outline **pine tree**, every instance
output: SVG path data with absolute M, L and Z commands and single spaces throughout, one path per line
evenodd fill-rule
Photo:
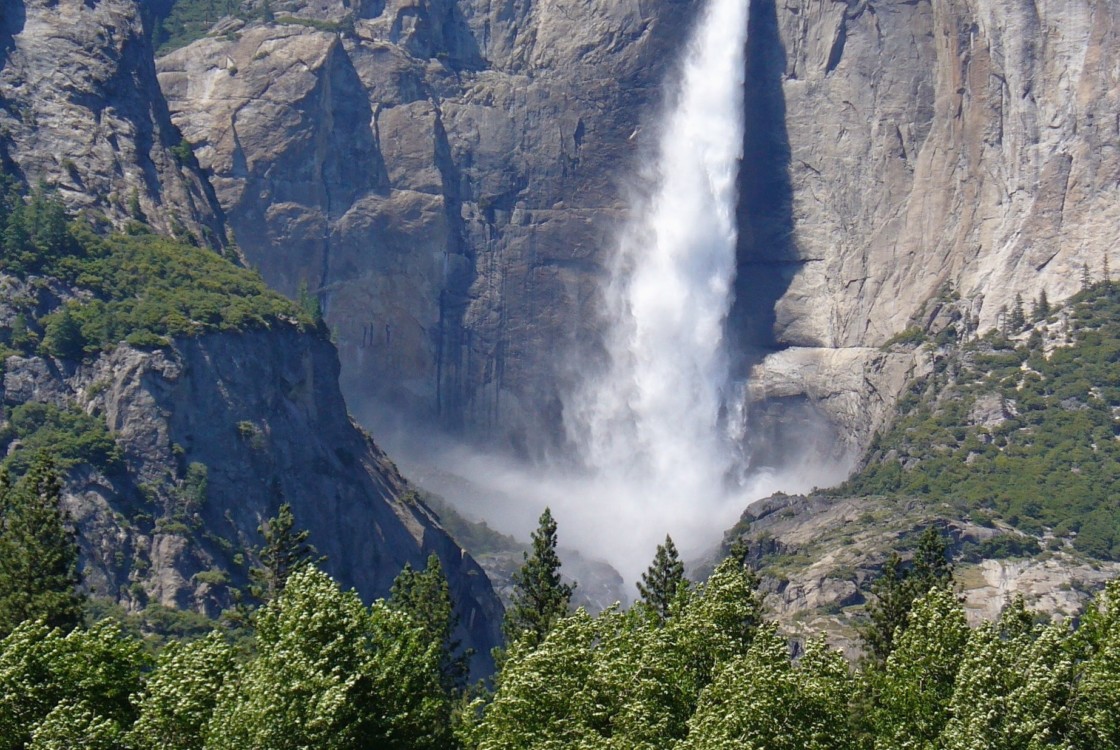
M 315 547 L 307 543 L 309 530 L 296 530 L 290 503 L 282 503 L 276 516 L 262 523 L 258 528 L 265 542 L 258 554 L 260 565 L 252 568 L 249 573 L 251 581 L 250 592 L 252 596 L 264 602 L 271 601 L 283 590 L 289 576 L 309 563 L 322 562 L 323 558 L 318 557 Z
M 953 581 L 953 567 L 945 538 L 935 526 L 928 526 L 919 539 L 913 560 L 914 568 L 912 579 L 913 598 L 917 599 L 935 588 L 950 589 Z
M 654 559 L 646 573 L 642 573 L 642 580 L 636 584 L 642 600 L 658 617 L 661 622 L 665 622 L 669 617 L 671 604 L 677 596 L 681 586 L 686 584 L 684 576 L 684 564 L 679 560 L 678 552 L 670 536 L 667 533 L 664 544 L 658 545 Z
M 907 585 L 908 572 L 902 565 L 902 561 L 897 553 L 893 553 L 884 565 L 880 575 L 871 586 L 871 592 L 874 598 L 867 606 L 867 613 L 871 621 L 862 633 L 863 641 L 870 652 L 870 656 L 878 663 L 883 663 L 894 648 L 895 634 L 905 628 L 906 620 L 912 602 Z
M 67 526 L 67 519 L 60 507 L 61 481 L 49 454 L 39 454 L 26 474 L 14 488 L 6 474 L 0 475 L 0 634 L 7 634 L 26 619 L 42 619 L 49 625 L 68 630 L 81 623 L 83 598 L 78 591 L 78 549 L 73 533 Z
M 1026 325 L 1026 320 L 1023 303 L 1022 295 L 1017 293 L 1014 302 L 1009 321 L 1009 327 L 1012 333 L 1018 333 L 1022 331 Z
M 561 618 L 567 614 L 574 586 L 563 583 L 560 574 L 561 565 L 557 552 L 557 525 L 547 507 L 540 517 L 538 528 L 532 535 L 532 552 L 524 554 L 524 564 L 514 575 L 514 594 L 503 623 L 503 633 L 508 644 L 523 638 L 527 639 L 530 645 L 538 645 Z
M 929 526 L 919 538 L 911 568 L 904 567 L 902 560 L 897 553 L 891 554 L 880 576 L 870 587 L 875 599 L 866 606 L 870 622 L 861 634 L 874 662 L 882 664 L 891 653 L 898 638 L 908 625 L 908 616 L 915 601 L 935 589 L 950 590 L 953 582 L 953 566 L 949 557 L 945 539 L 935 526 Z
M 1042 289 L 1036 302 L 1032 316 L 1035 321 L 1041 321 L 1046 319 L 1051 313 L 1051 307 L 1047 297 L 1046 291 Z
M 454 639 L 453 633 L 459 623 L 450 594 L 449 586 L 438 557 L 433 554 L 428 557 L 425 571 L 417 571 L 407 563 L 392 584 L 390 596 L 387 603 L 391 608 L 404 612 L 423 628 L 428 642 L 439 644 L 441 650 L 440 667 L 441 681 L 449 697 L 459 693 L 465 687 L 469 671 L 470 652 L 462 650 L 460 642 Z
M 1092 285 L 1091 273 L 1087 263 L 1083 263 L 1081 277 L 1081 290 L 1088 290 Z

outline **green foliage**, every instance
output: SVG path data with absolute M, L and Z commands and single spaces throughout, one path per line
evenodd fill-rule
M 561 565 L 557 552 L 557 525 L 547 507 L 540 517 L 537 530 L 532 533 L 532 550 L 524 554 L 524 563 L 514 576 L 514 593 L 503 623 L 503 632 L 509 644 L 524 638 L 531 646 L 540 643 L 559 619 L 568 613 L 573 586 L 562 582 L 560 572 Z
M 14 348 L 29 352 L 42 331 L 41 352 L 65 360 L 75 360 L 125 341 L 136 347 L 166 347 L 172 338 L 221 331 L 241 331 L 268 327 L 282 320 L 309 327 L 319 326 L 319 320 L 267 287 L 256 273 L 236 266 L 212 251 L 145 232 L 98 237 L 84 222 L 69 220 L 60 200 L 42 187 L 24 197 L 9 179 L 0 179 L 0 261 L 0 271 L 25 279 L 34 275 L 56 278 L 79 292 L 79 296 L 44 315 L 31 304 L 17 315 L 5 338 Z
M 702 693 L 697 709 L 691 719 L 688 737 L 680 746 L 684 750 L 831 750 L 855 747 L 848 725 L 849 701 L 854 685 L 842 656 L 828 649 L 821 640 L 810 641 L 803 656 L 796 666 L 791 663 L 788 645 L 771 626 L 760 630 L 746 654 L 732 661 Z
M 953 696 L 958 672 L 969 633 L 963 609 L 950 591 L 936 587 L 915 603 L 908 619 L 908 627 L 899 637 L 878 681 L 878 705 L 874 714 L 876 748 L 933 747 L 949 717 L 948 708 Z M 870 676 L 873 680 L 879 675 L 873 671 Z
M 77 591 L 79 580 L 77 572 L 78 549 L 73 533 L 67 526 L 67 519 L 60 507 L 61 483 L 52 460 L 44 454 L 38 457 L 24 478 L 13 487 L 5 470 L 0 469 L 0 635 L 10 633 L 25 621 L 41 621 L 52 627 L 70 628 L 80 622 L 82 611 L 82 598 Z
M 897 640 L 906 629 L 913 603 L 934 589 L 951 590 L 953 579 L 946 541 L 935 527 L 929 526 L 920 536 L 911 566 L 906 567 L 897 553 L 893 553 L 884 565 L 882 573 L 871 586 L 872 599 L 867 606 L 869 623 L 862 633 L 863 639 L 871 658 L 881 664 L 891 653 Z
M 106 473 L 111 473 L 119 469 L 122 461 L 119 447 L 102 420 L 73 408 L 63 410 L 51 404 L 29 402 L 15 407 L 9 413 L 7 422 L 0 430 L 0 448 L 6 449 L 8 454 L 0 465 L 18 475 L 24 473 L 37 455 L 48 452 L 59 471 L 65 471 L 81 463 L 88 463 Z M 18 450 L 11 450 L 10 445 L 19 440 Z
M 239 14 L 248 3 L 237 0 L 174 0 L 169 6 L 169 10 L 165 16 L 157 19 L 154 42 L 157 48 L 157 54 L 162 55 L 171 52 L 205 36 L 216 23 L 224 17 Z
M 684 575 L 684 565 L 670 536 L 666 535 L 665 543 L 657 547 L 654 559 L 647 571 L 642 574 L 642 580 L 636 584 L 643 603 L 651 609 L 663 623 L 668 618 L 672 604 L 680 592 L 681 587 L 687 585 Z
M 1047 527 L 1072 538 L 1076 550 L 1105 559 L 1120 559 L 1120 436 L 1113 413 L 1120 408 L 1120 285 L 1102 281 L 1078 293 L 1057 313 L 1059 321 L 1068 316 L 1071 340 L 1067 346 L 1061 331 L 1051 330 L 1049 343 L 1041 335 L 1017 345 L 995 334 L 967 343 L 946 356 L 940 371 L 913 383 L 900 401 L 897 419 L 879 438 L 864 468 L 836 492 L 843 496 L 896 495 L 948 502 L 966 515 L 980 510 L 1035 536 Z
M 261 564 L 250 569 L 249 576 L 252 583 L 250 593 L 261 602 L 269 602 L 282 592 L 290 576 L 307 565 L 323 562 L 313 545 L 306 543 L 310 533 L 306 529 L 296 530 L 294 517 L 289 503 L 282 503 L 276 516 L 263 522 L 258 529 L 265 543 L 256 553 Z
M 128 734 L 129 747 L 139 750 L 195 750 L 202 747 L 206 728 L 216 707 L 218 696 L 235 667 L 233 651 L 220 634 L 214 632 L 204 638 L 191 642 L 170 642 L 160 654 L 154 671 L 145 682 L 144 689 L 138 698 L 138 718 Z
M 327 750 L 368 747 L 397 748 L 439 748 L 442 735 L 439 718 L 446 715 L 446 699 L 438 679 L 439 649 L 407 615 L 379 604 L 367 610 L 354 592 L 342 592 L 334 582 L 311 565 L 294 572 L 282 593 L 262 610 L 257 622 L 257 653 L 223 687 L 209 725 L 207 747 L 219 750 L 258 747 L 279 750 L 312 747 Z
M 456 698 L 465 688 L 469 670 L 470 651 L 462 651 L 460 643 L 452 638 L 458 623 L 451 598 L 449 586 L 438 557 L 434 553 L 428 557 L 425 571 L 416 571 L 408 563 L 393 582 L 387 606 L 405 613 L 415 623 L 422 627 L 428 641 L 439 645 L 441 682 L 450 700 Z
M 130 697 L 139 691 L 141 674 L 147 663 L 139 643 L 127 637 L 115 622 L 108 620 L 96 624 L 88 630 L 76 629 L 68 634 L 35 621 L 26 621 L 0 643 L 0 750 L 16 750 L 25 747 L 31 737 L 36 737 L 34 747 L 84 747 L 83 741 L 91 741 L 96 748 L 112 740 L 135 721 L 137 715 Z
M 624 614 L 612 609 L 593 619 L 583 610 L 559 620 L 538 645 L 524 638 L 512 644 L 497 681 L 497 693 L 468 738 L 468 745 L 480 748 L 559 748 L 592 747 L 641 748 L 671 747 L 689 735 L 689 722 L 697 710 L 703 692 L 725 668 L 750 650 L 760 623 L 760 606 L 755 590 L 756 581 L 737 561 L 728 559 L 704 583 L 676 598 L 670 618 L 663 624 L 647 608 L 637 607 Z

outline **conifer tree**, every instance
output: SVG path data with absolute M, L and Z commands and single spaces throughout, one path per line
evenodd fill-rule
M 911 568 L 904 567 L 902 560 L 897 553 L 891 554 L 880 576 L 870 587 L 875 599 L 866 606 L 870 622 L 861 634 L 874 662 L 883 663 L 892 651 L 897 638 L 907 627 L 909 613 L 915 601 L 934 589 L 951 589 L 953 580 L 953 566 L 949 558 L 946 541 L 936 527 L 930 525 L 919 538 Z
M 1051 307 L 1045 290 L 1042 290 L 1036 302 L 1032 316 L 1035 321 L 1041 321 L 1046 319 L 1051 313 Z
M 52 459 L 45 453 L 36 457 L 26 475 L 13 487 L 6 473 L 0 474 L 0 634 L 8 634 L 24 620 L 42 619 L 49 625 L 68 630 L 81 623 L 83 598 L 78 591 L 78 547 L 60 505 L 61 481 Z
M 1026 320 L 1023 303 L 1022 295 L 1017 293 L 1014 302 L 1009 321 L 1009 327 L 1012 333 L 1018 333 L 1022 331 L 1026 325 Z
M 251 569 L 249 574 L 251 581 L 250 594 L 263 602 L 271 601 L 282 591 L 290 575 L 311 562 L 320 563 L 324 558 L 318 557 L 315 547 L 307 543 L 309 530 L 295 530 L 294 517 L 289 503 L 282 503 L 276 516 L 262 523 L 258 528 L 265 542 L 258 554 L 260 565 Z
M 465 687 L 469 671 L 470 652 L 461 649 L 461 645 L 453 636 L 458 620 L 450 594 L 449 586 L 438 557 L 432 553 L 428 558 L 425 571 L 417 571 L 407 563 L 392 584 L 388 606 L 407 614 L 423 628 L 428 642 L 439 644 L 441 652 L 440 665 L 441 682 L 449 696 L 454 695 Z
M 642 580 L 636 584 L 642 600 L 658 617 L 662 623 L 668 619 L 671 605 L 685 581 L 683 564 L 679 558 L 678 552 L 670 536 L 667 533 L 664 544 L 658 545 L 654 559 L 646 573 L 642 573 Z
M 540 517 L 538 528 L 532 535 L 532 553 L 524 553 L 524 564 L 514 575 L 515 590 L 503 624 L 503 633 L 508 644 L 525 637 L 532 646 L 539 644 L 558 621 L 567 614 L 574 586 L 563 583 L 560 574 L 561 565 L 557 552 L 557 525 L 551 514 L 547 507 Z

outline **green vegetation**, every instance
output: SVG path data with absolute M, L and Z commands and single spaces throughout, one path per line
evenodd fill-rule
M 531 551 L 523 553 L 524 563 L 514 576 L 514 593 L 503 623 L 503 633 L 509 643 L 524 641 L 531 646 L 539 643 L 562 617 L 568 614 L 573 587 L 562 582 L 560 574 L 561 565 L 557 551 L 557 525 L 547 507 L 540 517 L 537 530 L 532 533 Z
M 1058 537 L 1072 537 L 1075 549 L 1103 559 L 1120 560 L 1120 347 L 1120 285 L 1108 282 L 1090 285 L 1071 299 L 1059 315 L 1043 297 L 1034 306 L 1050 314 L 1050 320 L 1023 342 L 1014 342 L 994 333 L 958 347 L 936 363 L 933 375 L 913 383 L 901 400 L 894 424 L 874 441 L 866 467 L 835 492 L 840 496 L 893 495 L 949 502 L 959 513 L 1000 519 L 1032 535 L 1051 528 Z M 1059 319 L 1068 315 L 1068 328 Z
M 681 593 L 680 589 L 687 586 L 684 571 L 684 564 L 680 561 L 678 552 L 670 536 L 666 535 L 665 543 L 657 547 L 654 559 L 647 571 L 643 573 L 641 581 L 636 584 L 642 601 L 663 622 L 669 618 L 673 604 Z
M 167 347 L 171 339 L 220 331 L 241 331 L 268 327 L 280 321 L 291 321 L 305 327 L 318 327 L 319 321 L 290 300 L 268 289 L 258 274 L 235 265 L 212 251 L 148 233 L 144 227 L 135 228 L 136 234 L 97 235 L 85 221 L 69 219 L 60 201 L 41 187 L 25 197 L 10 181 L 0 180 L 5 187 L 0 207 L 0 271 L 28 281 L 27 299 L 13 300 L 20 309 L 11 325 L 0 333 L 0 341 L 10 350 L 74 360 L 113 347 L 123 341 L 138 347 Z M 43 277 L 56 279 L 71 288 L 72 300 L 45 311 L 41 291 L 49 284 Z
M 394 584 L 391 599 L 367 607 L 310 563 L 297 566 L 282 589 L 250 619 L 251 642 L 239 648 L 224 632 L 192 633 L 161 643 L 153 657 L 147 642 L 109 618 L 88 627 L 52 628 L 31 613 L 0 642 L 0 748 L 182 748 L 285 748 L 437 750 L 498 750 L 503 748 L 697 750 L 884 750 L 906 746 L 947 750 L 1060 747 L 1076 750 L 1120 750 L 1120 579 L 1100 593 L 1075 630 L 1067 624 L 1038 625 L 1018 600 L 997 621 L 969 629 L 961 603 L 947 584 L 952 569 L 937 531 L 922 535 L 907 586 L 908 605 L 886 658 L 854 669 L 821 639 L 809 640 L 793 659 L 788 642 L 763 619 L 757 579 L 742 563 L 743 551 L 722 561 L 707 580 L 692 587 L 680 585 L 664 620 L 646 606 L 559 615 L 539 640 L 520 636 L 511 643 L 491 689 L 462 690 L 461 662 L 451 638 L 455 620 L 449 590 L 435 557 L 422 573 L 406 567 Z M 538 553 L 550 549 L 556 526 L 546 512 L 540 524 Z M 650 570 L 675 569 L 666 545 L 662 551 Z M 72 593 L 74 581 L 63 576 L 49 588 Z
M 269 0 L 254 2 L 250 0 L 173 0 L 162 15 L 156 17 L 154 41 L 157 55 L 165 55 L 208 35 L 213 27 L 223 18 L 236 17 L 245 20 L 257 20 L 284 25 L 299 25 L 326 32 L 353 31 L 353 20 L 348 16 L 344 21 L 336 22 L 285 15 L 277 15 L 273 11 Z
M 7 635 L 25 620 L 37 620 L 69 630 L 81 620 L 82 598 L 77 592 L 78 576 L 77 572 L 78 550 L 73 533 L 67 526 L 67 519 L 60 507 L 61 483 L 53 461 L 45 454 L 40 454 L 24 478 L 13 486 L 6 471 L 0 468 L 0 634 Z
M 49 452 L 59 470 L 65 471 L 81 463 L 88 463 L 108 474 L 120 468 L 121 462 L 120 450 L 103 420 L 72 408 L 62 409 L 49 404 L 30 402 L 12 408 L 7 415 L 7 420 L 0 428 L 0 450 L 7 453 L 0 466 L 21 476 L 39 453 Z M 11 450 L 14 441 L 19 441 L 19 449 Z
M 168 12 L 164 17 L 156 19 L 154 43 L 158 55 L 167 54 L 205 36 L 216 23 L 224 17 L 248 13 L 250 3 L 239 0 L 174 0 L 169 6 Z

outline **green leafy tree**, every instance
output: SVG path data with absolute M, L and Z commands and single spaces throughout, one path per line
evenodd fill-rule
M 62 359 L 79 360 L 84 356 L 84 349 L 87 343 L 81 324 L 72 311 L 70 305 L 66 305 L 58 312 L 50 317 L 47 323 L 44 337 L 41 347 L 46 353 Z
M 630 747 L 662 747 L 687 737 L 689 719 L 695 712 L 701 693 L 726 664 L 747 652 L 762 621 L 757 578 L 734 557 L 727 557 L 709 578 L 676 603 L 669 619 L 662 628 L 654 628 L 642 650 L 636 669 L 630 668 L 625 705 L 617 720 L 618 732 Z
M 946 712 L 947 721 L 938 746 L 948 750 L 970 750 L 977 747 L 1016 750 L 1065 745 L 1068 733 L 1068 716 L 1073 690 L 1073 663 L 1065 652 L 1064 643 L 1067 627 L 1027 628 L 1020 615 L 1022 604 L 1016 604 L 998 623 L 986 623 L 971 632 L 957 676 L 953 696 Z
M 312 563 L 320 564 L 324 558 L 317 558 L 317 550 L 307 542 L 309 530 L 296 530 L 294 516 L 289 503 L 282 503 L 276 516 L 263 522 L 257 529 L 264 539 L 264 545 L 258 550 L 259 565 L 250 569 L 249 575 L 251 580 L 250 593 L 256 598 L 264 602 L 270 601 L 282 592 L 289 577 L 295 572 Z
M 503 623 L 503 630 L 507 645 L 524 638 L 532 645 L 539 644 L 559 619 L 568 613 L 574 586 L 562 582 L 560 571 L 561 564 L 557 552 L 557 525 L 547 507 L 540 517 L 537 530 L 533 532 L 531 552 L 524 553 L 524 564 L 514 575 L 514 593 Z
M 140 691 L 141 674 L 148 664 L 141 644 L 123 632 L 116 622 L 106 619 L 85 630 L 78 628 L 67 634 L 56 628 L 50 629 L 40 621 L 26 621 L 0 643 L 0 749 L 18 750 L 27 747 L 33 736 L 40 747 L 99 747 L 116 737 L 135 721 L 136 713 L 130 696 Z
M 884 750 L 904 747 L 933 748 L 949 717 L 948 708 L 953 696 L 958 672 L 969 637 L 969 631 L 963 609 L 953 594 L 944 588 L 935 588 L 915 602 L 909 616 L 909 625 L 898 638 L 881 674 L 872 671 L 870 677 L 877 682 L 877 704 L 874 718 L 876 750 Z
M 1120 750 L 1120 579 L 1113 579 L 1095 599 L 1082 618 L 1081 625 L 1070 644 L 1074 657 L 1079 660 L 1073 734 L 1077 748 L 1092 748 L 1096 750 Z
M 687 739 L 680 745 L 682 750 L 841 750 L 854 746 L 848 722 L 849 700 L 854 684 L 842 655 L 828 649 L 821 639 L 811 640 L 796 668 L 791 662 L 788 644 L 771 625 L 760 629 L 747 653 L 731 661 L 702 693 L 697 709 L 689 723 L 690 729 Z
M 205 730 L 215 709 L 219 693 L 235 667 L 233 650 L 220 633 L 213 632 L 207 636 L 192 642 L 172 641 L 163 648 L 159 655 L 155 670 L 147 679 L 142 693 L 137 697 L 139 716 L 128 735 L 128 747 L 138 750 L 197 750 L 203 747 Z
M 42 620 L 51 626 L 70 628 L 81 622 L 83 598 L 78 592 L 79 577 L 77 572 L 78 548 L 60 505 L 61 481 L 49 455 L 43 452 L 34 461 L 25 476 L 13 487 L 6 473 L 0 473 L 0 634 L 7 634 L 25 620 Z
M 440 722 L 446 716 L 445 697 L 439 677 L 440 649 L 409 616 L 379 603 L 367 611 L 354 591 L 343 592 L 327 575 L 308 564 L 292 574 L 282 592 L 261 610 L 257 623 L 257 652 L 222 689 L 208 728 L 206 747 L 216 750 L 240 750 L 245 748 L 346 750 L 373 747 L 389 750 L 437 750 L 447 734 Z
M 658 617 L 662 623 L 669 617 L 671 605 L 678 596 L 681 587 L 687 585 L 684 575 L 684 566 L 679 557 L 678 552 L 670 536 L 666 535 L 665 543 L 657 547 L 654 559 L 647 571 L 642 574 L 642 580 L 636 584 L 642 600 Z

